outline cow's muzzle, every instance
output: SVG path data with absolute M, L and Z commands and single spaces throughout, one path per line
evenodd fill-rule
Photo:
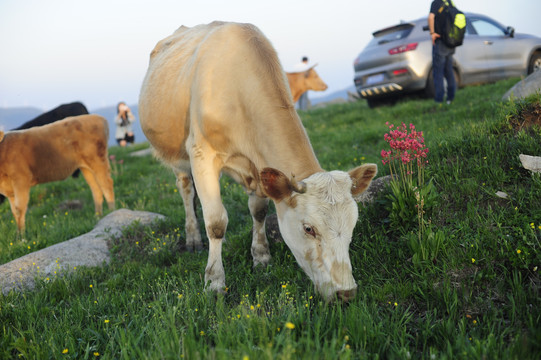
M 345 302 L 349 302 L 351 300 L 355 298 L 357 289 L 355 288 L 347 290 L 338 290 L 337 293 L 337 297 L 341 300 Z

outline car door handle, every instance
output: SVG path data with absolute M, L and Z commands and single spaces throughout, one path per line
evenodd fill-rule
M 484 43 L 486 45 L 492 45 L 493 43 L 493 41 L 485 40 Z

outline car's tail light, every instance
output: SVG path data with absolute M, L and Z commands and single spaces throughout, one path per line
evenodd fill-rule
M 404 74 L 405 74 L 409 71 L 405 68 L 401 68 L 403 69 L 399 69 L 395 70 L 392 72 L 394 76 L 398 76 Z
M 417 42 L 415 43 L 411 43 L 393 48 L 388 51 L 389 54 L 392 55 L 403 53 L 409 51 L 416 50 L 418 44 Z

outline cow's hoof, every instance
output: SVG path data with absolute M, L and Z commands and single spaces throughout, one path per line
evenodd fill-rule
M 192 253 L 195 252 L 199 252 L 203 250 L 203 245 L 201 244 L 195 244 L 191 243 L 193 244 L 186 244 L 186 248 L 188 252 Z
M 205 288 L 205 292 L 209 293 L 226 294 L 226 288 L 225 284 L 221 283 L 222 284 L 218 284 L 215 282 L 209 282 Z

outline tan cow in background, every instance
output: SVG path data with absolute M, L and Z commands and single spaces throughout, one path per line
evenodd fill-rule
M 108 123 L 103 117 L 96 115 L 82 115 L 65 119 L 47 125 L 4 133 L 0 130 L 0 193 L 8 198 L 19 232 L 23 232 L 25 225 L 25 216 L 27 209 L 31 187 L 39 184 L 66 179 L 76 170 L 80 169 L 92 192 L 96 213 L 101 214 L 104 195 L 110 210 L 115 208 L 114 200 L 113 181 L 110 174 L 107 143 L 108 139 Z
M 139 114 L 142 128 L 156 155 L 174 171 L 185 208 L 186 218 L 186 242 L 188 248 L 201 249 L 202 243 L 194 207 L 195 187 L 201 203 L 209 247 L 208 261 L 205 272 L 206 289 L 223 292 L 225 287 L 225 275 L 222 259 L 222 246 L 228 222 L 228 215 L 220 197 L 220 175 L 223 171 L 244 186 L 249 195 L 248 204 L 253 221 L 251 252 L 255 266 L 269 264 L 271 257 L 265 231 L 265 221 L 269 199 L 274 201 L 281 234 L 300 265 L 326 299 L 331 300 L 337 296 L 347 301 L 355 296 L 357 285 L 352 275 L 349 246 L 358 216 L 358 209 L 353 197 L 366 190 L 377 170 L 376 164 L 365 164 L 349 171 L 324 171 L 320 166 L 301 121 L 293 105 L 293 100 L 275 50 L 265 36 L 252 24 L 215 22 L 190 28 L 182 26 L 170 36 L 160 41 L 151 53 L 149 67 L 142 86 L 139 103 Z
M 322 80 L 314 69 L 317 64 L 302 72 L 286 72 L 287 77 L 294 103 L 298 101 L 302 94 L 309 90 L 320 91 L 325 91 L 328 87 L 323 80 Z

